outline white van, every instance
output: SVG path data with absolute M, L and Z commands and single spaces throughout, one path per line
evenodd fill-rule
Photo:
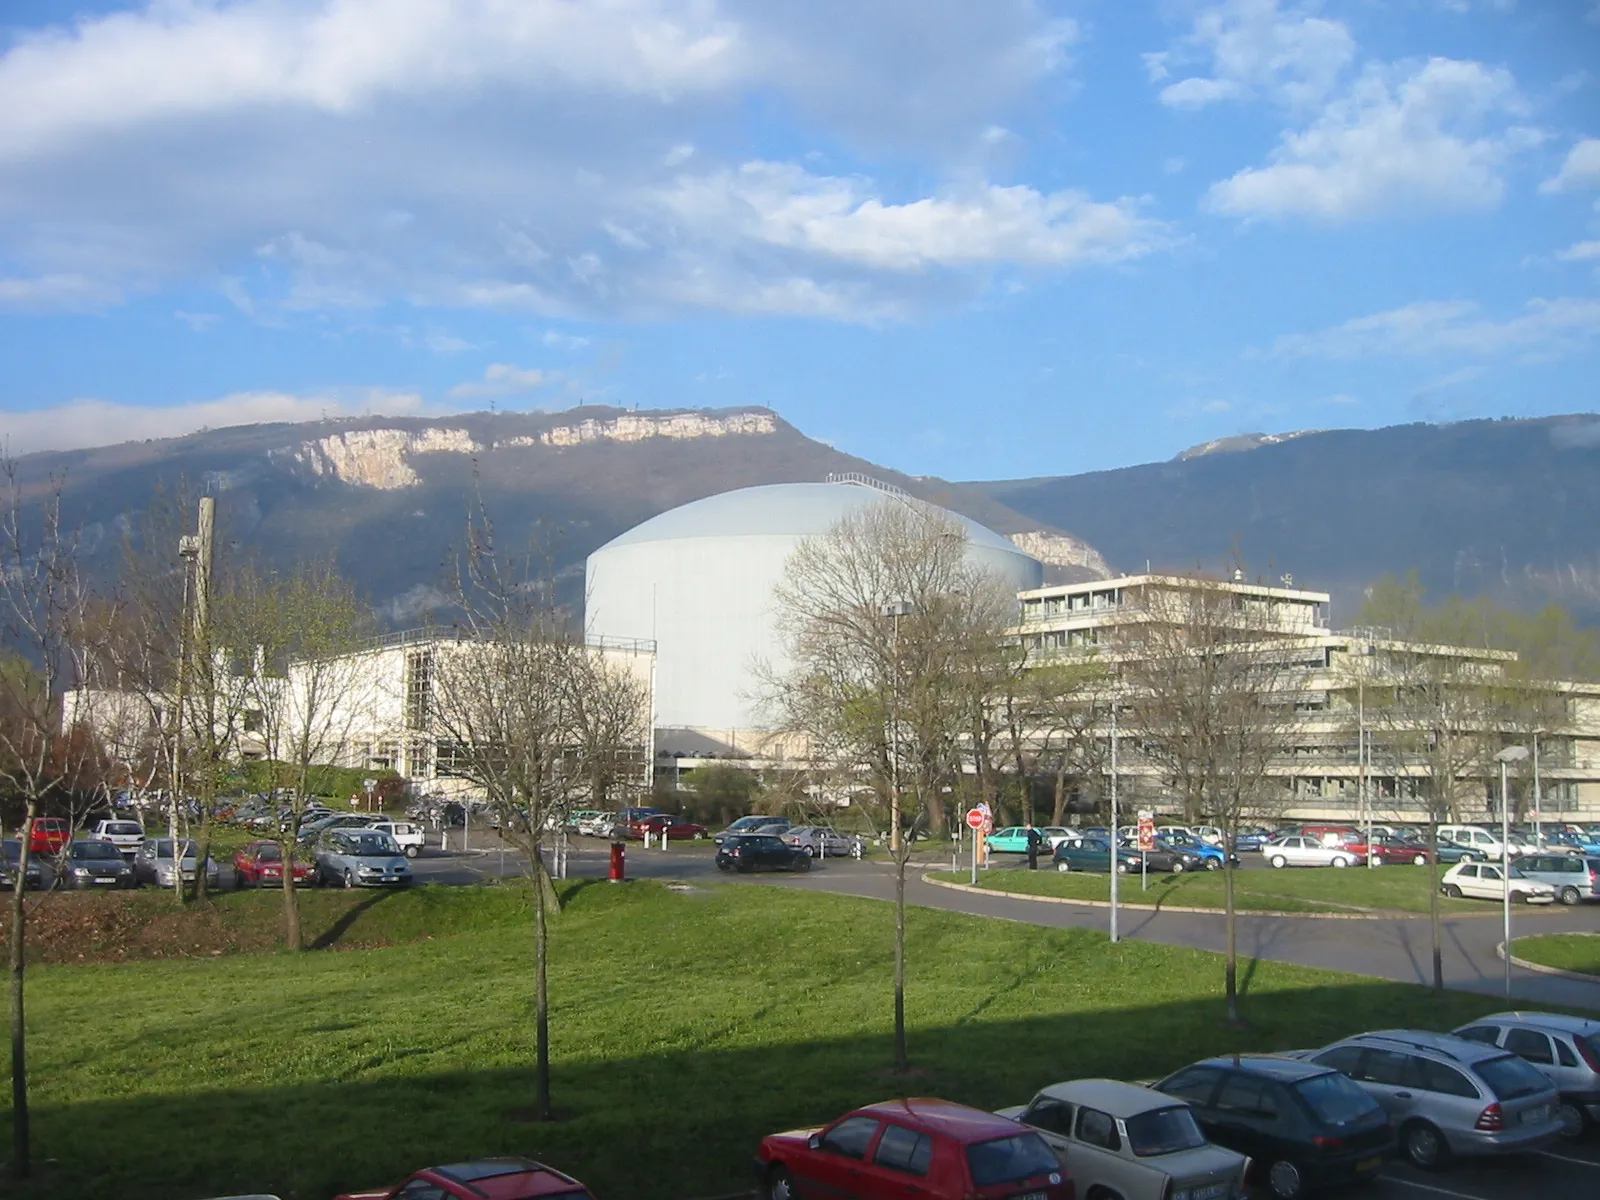
M 1473 849 L 1492 859 L 1504 858 L 1504 850 L 1498 834 L 1480 826 L 1470 825 L 1441 825 L 1438 830 L 1439 837 Z M 1510 844 L 1510 851 L 1513 856 L 1527 852 L 1529 848 L 1513 837 Z
M 417 858 L 424 844 L 424 828 L 419 824 L 403 820 L 383 819 L 368 822 L 371 828 L 387 834 L 399 845 L 407 858 Z

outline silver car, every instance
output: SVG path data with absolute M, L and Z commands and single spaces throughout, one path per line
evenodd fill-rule
M 1489 1015 L 1455 1031 L 1456 1036 L 1500 1048 L 1526 1060 L 1550 1080 L 1560 1094 L 1559 1116 L 1568 1137 L 1578 1137 L 1590 1126 L 1600 1126 L 1600 1020 L 1561 1014 L 1534 1012 L 1513 1012 Z
M 1558 901 L 1567 905 L 1576 905 L 1585 900 L 1600 899 L 1600 856 L 1547 852 L 1527 855 L 1515 860 L 1515 867 L 1524 877 L 1553 886 Z
M 161 888 L 174 888 L 177 882 L 175 872 L 181 868 L 183 884 L 195 883 L 197 873 L 197 845 L 192 839 L 179 839 L 179 855 L 174 856 L 174 840 L 170 838 L 147 838 L 138 848 L 133 861 L 135 886 L 150 882 Z M 220 888 L 221 878 L 219 865 L 208 856 L 205 866 L 208 888 Z
M 864 845 L 859 837 L 840 834 L 831 827 L 807 826 L 798 826 L 789 828 L 778 834 L 784 842 L 801 850 L 811 857 L 860 857 Z M 758 827 L 754 832 L 775 832 L 770 828 Z
M 1267 842 L 1261 846 L 1260 852 L 1266 862 L 1274 868 L 1297 867 L 1326 867 L 1345 868 L 1353 865 L 1359 860 L 1356 855 L 1343 846 L 1327 846 L 1314 837 L 1299 835 L 1290 835 Z
M 1195 1200 L 1235 1200 L 1246 1196 L 1250 1158 L 1206 1141 L 1188 1103 L 1152 1089 L 1112 1080 L 1088 1079 L 1057 1084 L 1041 1090 L 1028 1105 L 999 1110 L 999 1114 L 1035 1128 L 1071 1173 L 1075 1187 L 1085 1196 L 1116 1196 L 1128 1200 L 1163 1200 L 1180 1195 Z
M 318 838 L 315 851 L 316 878 L 319 883 L 355 887 L 401 887 L 410 885 L 412 877 L 408 864 L 399 846 L 390 835 L 368 828 L 344 827 L 325 830 Z
M 1360 1034 L 1301 1057 L 1345 1073 L 1385 1108 L 1397 1130 L 1402 1153 L 1418 1168 L 1440 1170 L 1454 1157 L 1481 1157 L 1537 1150 L 1559 1140 L 1563 1131 L 1556 1088 L 1528 1062 L 1504 1050 L 1448 1034 L 1402 1029 Z

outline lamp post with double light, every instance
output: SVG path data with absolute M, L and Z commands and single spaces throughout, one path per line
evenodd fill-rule
M 1511 744 L 1494 755 L 1500 771 L 1500 800 L 1502 832 L 1501 845 L 1502 854 L 1501 867 L 1503 890 L 1503 946 L 1504 994 L 1509 1000 L 1512 990 L 1512 941 L 1510 833 L 1508 779 L 1508 764 L 1526 760 L 1530 755 L 1526 746 Z

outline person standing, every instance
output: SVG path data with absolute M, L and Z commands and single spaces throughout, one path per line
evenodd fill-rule
M 1038 870 L 1038 856 L 1039 848 L 1042 838 L 1039 832 L 1030 821 L 1026 826 L 1025 833 L 1027 844 L 1028 870 Z

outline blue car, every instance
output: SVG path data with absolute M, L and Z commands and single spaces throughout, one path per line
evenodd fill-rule
M 1216 870 L 1227 864 L 1238 867 L 1240 861 L 1237 855 L 1225 853 L 1221 848 L 1187 834 L 1169 833 L 1157 839 L 1158 844 L 1172 850 L 1185 852 L 1198 856 L 1206 870 Z
M 1274 837 L 1271 832 L 1261 829 L 1240 829 L 1235 837 L 1233 848 L 1235 852 L 1257 852 Z

